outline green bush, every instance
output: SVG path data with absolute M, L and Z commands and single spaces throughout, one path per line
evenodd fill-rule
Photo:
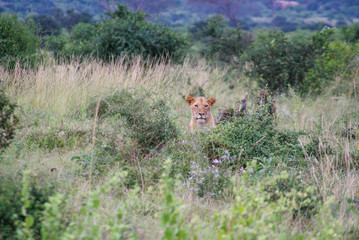
M 342 93 L 347 93 L 352 91 L 350 76 L 358 69 L 359 64 L 357 60 L 355 60 L 359 51 L 359 42 L 355 45 L 346 43 L 339 40 L 335 40 L 329 44 L 326 51 L 316 59 L 314 67 L 309 70 L 306 74 L 303 84 L 307 88 L 302 91 L 305 92 L 320 93 L 324 91 L 328 91 L 328 85 L 330 82 L 334 82 L 335 78 L 340 76 L 340 80 L 334 90 L 335 94 Z M 348 84 L 347 78 L 350 82 Z
M 34 178 L 28 179 L 26 184 L 28 193 L 27 202 L 24 202 L 25 198 L 22 184 L 21 183 L 21 179 L 17 179 L 13 177 L 0 176 L 0 183 L 0 239 L 14 239 L 17 231 L 20 227 L 18 223 L 25 221 L 24 211 L 23 209 L 26 205 L 26 214 L 34 220 L 30 230 L 33 232 L 34 239 L 41 239 L 40 231 L 41 227 L 42 212 L 44 209 L 44 205 L 48 200 L 48 198 L 53 192 L 51 185 L 37 183 Z
M 237 58 L 241 55 L 246 47 L 250 44 L 251 40 L 251 35 L 244 33 L 240 27 L 234 28 L 227 26 L 222 15 L 215 15 L 207 20 L 201 28 L 204 28 L 198 32 L 199 37 L 204 46 L 201 52 L 203 56 L 213 60 L 217 60 L 233 64 L 237 64 Z
M 69 39 L 68 34 L 64 31 L 63 31 L 57 36 L 53 35 L 45 37 L 45 48 L 53 53 L 55 58 L 60 58 L 62 59 L 71 57 L 71 55 L 73 51 L 74 50 L 70 49 L 67 52 Z M 66 45 L 66 49 L 65 47 Z
M 29 19 L 26 21 L 21 21 L 16 15 L 12 14 L 0 14 L 0 65 L 6 66 L 13 69 L 18 61 L 20 64 L 32 67 L 41 59 L 41 55 L 38 52 L 38 48 L 42 40 L 37 36 L 38 31 L 37 27 L 31 19 Z
M 276 120 L 275 115 L 271 114 L 273 102 L 268 103 L 260 105 L 250 114 L 244 114 L 239 112 L 232 117 L 220 123 L 218 127 L 204 136 L 205 140 L 203 142 L 208 157 L 212 163 L 227 167 L 230 166 L 234 170 L 238 170 L 245 166 L 247 162 L 256 159 L 263 161 L 267 158 L 277 157 L 285 161 L 293 161 L 299 156 L 303 156 L 302 150 L 298 143 L 298 137 L 305 133 L 279 129 L 276 125 Z
M 342 34 L 343 39 L 348 42 L 353 43 L 357 42 L 359 39 L 359 23 L 348 26 L 344 26 L 340 29 Z
M 90 23 L 79 23 L 72 28 L 70 36 L 64 31 L 58 36 L 50 36 L 46 37 L 46 41 L 45 44 L 46 48 L 54 53 L 54 57 L 64 59 L 69 59 L 72 57 L 79 57 L 81 58 L 95 54 L 95 48 L 93 40 L 95 36 L 96 26 Z
M 14 113 L 16 106 L 15 104 L 11 103 L 7 96 L 5 95 L 4 91 L 0 87 L 0 150 L 4 149 L 9 146 L 9 145 L 14 137 L 15 131 L 16 128 L 19 120 L 15 113 Z
M 316 187 L 302 181 L 296 169 L 292 169 L 291 172 L 283 171 L 279 173 L 274 173 L 274 177 L 268 177 L 268 180 L 263 183 L 265 187 L 263 192 L 267 193 L 268 198 L 267 202 L 277 202 L 280 198 L 280 197 L 284 196 L 292 202 L 293 212 L 293 217 L 304 216 L 310 218 L 316 214 L 321 200 L 318 189 Z
M 281 32 L 270 32 L 267 34 L 259 37 L 259 38 L 255 43 L 251 45 L 243 59 L 252 63 L 252 68 L 247 72 L 249 76 L 259 78 L 260 87 L 268 87 L 271 91 L 278 92 L 286 92 L 290 86 L 302 93 L 306 93 L 309 87 L 305 81 L 306 72 L 313 68 L 314 68 L 316 59 L 322 55 L 326 50 L 330 40 L 330 35 L 334 32 L 330 29 L 325 29 L 316 34 L 309 41 L 301 41 L 291 40 Z
M 122 118 L 127 129 L 131 129 L 128 133 L 129 137 L 135 141 L 144 152 L 148 152 L 157 149 L 165 144 L 170 140 L 177 137 L 178 131 L 170 115 L 170 110 L 165 101 L 161 99 L 157 99 L 149 93 L 144 94 L 136 93 L 132 93 L 126 90 L 119 90 L 101 99 L 100 102 L 96 99 L 90 103 L 87 109 L 88 116 L 93 117 L 96 113 L 97 105 L 99 106 L 97 114 L 100 119 L 112 116 L 116 116 Z
M 76 56 L 96 56 L 106 61 L 123 56 L 141 55 L 143 59 L 167 56 L 173 59 L 178 59 L 182 57 L 187 43 L 185 37 L 169 28 L 146 20 L 146 16 L 142 11 L 132 12 L 124 5 L 118 5 L 117 10 L 110 14 L 110 19 L 104 19 L 97 23 L 81 23 L 73 28 L 69 38 L 63 35 L 56 37 L 49 37 L 47 41 L 47 48 L 54 52 L 55 56 L 69 57 Z

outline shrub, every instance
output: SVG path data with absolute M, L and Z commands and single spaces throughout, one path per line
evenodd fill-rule
M 19 120 L 15 113 L 14 113 L 16 106 L 15 104 L 11 103 L 7 96 L 5 95 L 4 91 L 0 87 L 0 151 L 5 148 L 8 147 L 14 137 L 15 131 L 16 128 Z
M 40 33 L 41 36 L 50 35 L 55 34 L 53 35 L 58 35 L 60 32 L 60 26 L 58 22 L 51 16 L 43 14 L 38 15 L 32 17 L 32 18 L 35 23 L 39 25 L 40 29 L 39 33 Z
M 233 64 L 237 64 L 236 58 L 238 58 L 243 52 L 246 47 L 250 44 L 251 40 L 251 36 L 243 32 L 240 27 L 234 28 L 226 26 L 226 24 L 222 15 L 216 15 L 206 20 L 206 21 L 202 31 L 199 32 L 199 35 L 204 46 L 201 53 L 206 57 L 213 60 L 217 60 Z
M 348 42 L 353 43 L 357 42 L 359 39 L 359 24 L 355 24 L 348 26 L 344 26 L 340 29 L 344 40 Z
M 54 51 L 55 55 L 67 57 L 76 56 L 88 56 L 92 55 L 97 56 L 106 61 L 122 56 L 126 56 L 141 55 L 144 59 L 168 56 L 173 59 L 178 59 L 183 56 L 185 47 L 187 43 L 185 37 L 169 28 L 151 22 L 146 20 L 146 16 L 142 11 L 132 12 L 124 5 L 118 5 L 117 10 L 110 14 L 111 19 L 104 19 L 97 23 L 80 24 L 75 26 L 71 32 L 70 39 L 64 40 L 64 36 L 54 37 L 49 37 L 47 45 L 49 50 Z
M 139 206 L 134 206 L 138 201 L 137 188 L 129 192 L 122 186 L 122 182 L 127 176 L 126 172 L 117 173 L 111 177 L 101 185 L 90 191 L 86 197 L 82 200 L 82 204 L 79 210 L 74 212 L 71 217 L 67 218 L 62 209 L 66 203 L 66 199 L 63 195 L 59 193 L 49 198 L 49 202 L 45 204 L 45 209 L 43 214 L 43 218 L 41 229 L 42 239 L 132 239 L 139 239 L 138 234 L 136 231 L 136 222 L 132 219 L 134 211 Z M 114 199 L 118 203 L 116 208 L 109 210 L 107 207 L 110 199 Z M 121 198 L 125 191 L 127 197 Z
M 132 12 L 124 5 L 118 5 L 118 9 L 111 14 L 111 19 L 108 20 L 104 20 L 98 24 L 96 41 L 97 53 L 102 59 L 107 59 L 124 55 L 142 55 L 145 59 L 149 57 L 160 57 L 167 54 L 174 59 L 182 56 L 186 41 L 184 37 L 180 34 L 175 32 L 169 28 L 163 27 L 160 25 L 145 20 L 146 16 L 142 11 Z
M 306 77 L 303 82 L 303 85 L 307 87 L 301 91 L 305 93 L 310 91 L 313 93 L 320 93 L 323 91 L 328 90 L 328 84 L 334 81 L 336 77 L 340 76 L 341 80 L 338 84 L 334 90 L 336 94 L 343 92 L 348 93 L 348 85 L 351 86 L 351 76 L 359 66 L 359 62 L 354 60 L 359 50 L 359 43 L 355 45 L 346 44 L 346 43 L 342 41 L 337 40 L 330 43 L 327 48 L 326 52 L 324 53 L 315 60 L 315 65 L 306 73 Z M 347 79 L 349 79 L 349 85 L 347 80 Z
M 39 61 L 41 56 L 37 52 L 38 48 L 42 40 L 36 35 L 38 31 L 37 27 L 31 19 L 25 21 L 21 21 L 16 15 L 12 14 L 1 14 L 0 17 L 0 65 L 6 66 L 13 69 L 18 61 L 20 64 L 25 65 L 32 67 Z
M 205 136 L 203 143 L 206 149 L 207 155 L 211 163 L 226 167 L 231 166 L 233 170 L 238 170 L 246 165 L 247 162 L 255 159 L 264 160 L 265 158 L 278 157 L 285 161 L 293 160 L 297 157 L 302 155 L 302 151 L 298 144 L 298 137 L 305 133 L 279 129 L 276 125 L 275 115 L 273 115 L 273 103 L 269 98 L 269 102 L 260 105 L 250 114 L 241 112 L 241 110 L 235 109 L 228 110 L 234 114 L 225 120 L 220 122 L 219 126 Z
M 81 58 L 90 56 L 95 53 L 95 48 L 93 40 L 95 36 L 96 26 L 90 23 L 79 23 L 73 27 L 70 36 L 68 36 L 67 32 L 63 31 L 59 36 L 47 36 L 45 45 L 47 49 L 53 52 L 55 57 L 58 58 L 70 59 L 73 57 L 77 57 Z
M 164 165 L 165 170 L 162 175 L 160 188 L 161 204 L 161 225 L 163 228 L 163 234 L 162 239 L 170 240 L 175 239 L 188 239 L 189 233 L 188 228 L 186 224 L 182 209 L 183 209 L 183 205 L 174 192 L 175 192 L 176 182 L 174 178 L 170 178 L 169 175 L 171 167 L 171 161 L 167 160 Z M 192 234 L 193 239 L 198 237 L 192 233 Z
M 315 60 L 325 52 L 327 48 L 330 39 L 329 38 L 333 31 L 330 29 L 324 29 L 323 31 L 319 32 L 309 40 L 300 42 L 299 41 L 291 40 L 281 32 L 271 32 L 266 35 L 260 37 L 249 49 L 243 59 L 252 63 L 252 67 L 250 71 L 247 72 L 250 76 L 259 78 L 260 87 L 268 87 L 271 91 L 278 92 L 286 92 L 289 85 L 302 93 L 306 92 L 308 87 L 305 81 L 306 72 L 315 66 Z
M 136 93 L 131 93 L 126 90 L 119 90 L 100 100 L 99 104 L 98 113 L 99 119 L 111 116 L 116 116 L 122 118 L 126 127 L 131 130 L 128 133 L 130 138 L 136 141 L 140 147 L 144 152 L 148 152 L 152 150 L 157 149 L 162 146 L 170 140 L 177 137 L 178 131 L 170 116 L 170 110 L 164 100 L 155 98 L 148 93 L 144 94 Z M 89 116 L 95 116 L 98 101 L 95 100 L 89 104 L 87 111 Z
M 0 183 L 0 239 L 14 239 L 16 231 L 20 229 L 19 222 L 25 222 L 24 208 L 25 206 L 27 216 L 31 216 L 33 223 L 30 228 L 35 239 L 41 239 L 40 230 L 41 226 L 42 212 L 44 209 L 44 205 L 48 200 L 48 198 L 53 192 L 51 185 L 40 184 L 33 178 L 24 179 L 23 184 L 21 184 L 21 179 L 16 179 L 13 177 L 0 176 Z M 27 186 L 26 194 L 23 186 Z

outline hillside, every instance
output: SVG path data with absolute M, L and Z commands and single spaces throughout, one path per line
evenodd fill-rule
M 322 23 L 333 26 L 339 26 L 353 23 L 359 21 L 359 1 L 353 0 L 347 0 L 343 1 L 331 0 L 326 1 L 320 0 L 277 1 L 269 0 L 243 1 L 231 0 L 222 1 L 194 0 L 185 0 L 157 1 L 149 2 L 138 0 L 117 1 L 123 2 L 135 9 L 142 9 L 146 12 L 153 15 L 153 19 L 161 22 L 167 25 L 178 26 L 183 26 L 198 21 L 202 20 L 211 14 L 220 13 L 229 16 L 235 17 L 243 27 L 248 28 L 270 26 L 282 27 L 285 25 L 288 31 L 297 27 L 314 28 L 313 23 Z M 31 16 L 40 14 L 53 15 L 60 10 L 65 13 L 69 10 L 74 10 L 79 13 L 84 12 L 90 14 L 95 21 L 100 20 L 101 16 L 106 8 L 106 1 L 94 0 L 85 0 L 63 1 L 57 0 L 11 1 L 5 0 L 0 3 L 0 12 L 8 11 L 17 13 L 24 17 L 29 15 Z M 111 9 L 112 1 L 108 4 Z

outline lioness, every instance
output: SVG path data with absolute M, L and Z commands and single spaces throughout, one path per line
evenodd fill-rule
M 191 110 L 192 116 L 191 120 L 189 124 L 189 130 L 192 132 L 198 128 L 204 129 L 206 124 L 211 127 L 212 127 L 216 126 L 214 118 L 211 112 L 211 107 L 215 104 L 216 100 L 216 98 L 214 97 L 207 99 L 204 97 L 200 97 L 194 98 L 191 96 L 187 96 L 185 99 L 188 105 L 190 106 Z

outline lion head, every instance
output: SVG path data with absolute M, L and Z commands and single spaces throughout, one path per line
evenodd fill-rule
M 199 97 L 195 98 L 191 96 L 187 96 L 185 100 L 186 100 L 187 104 L 190 106 L 192 114 L 192 119 L 197 121 L 195 122 L 200 123 L 208 123 L 208 121 L 213 121 L 213 117 L 211 111 L 211 107 L 215 104 L 216 100 L 216 98 L 214 97 L 207 99 L 204 97 Z

